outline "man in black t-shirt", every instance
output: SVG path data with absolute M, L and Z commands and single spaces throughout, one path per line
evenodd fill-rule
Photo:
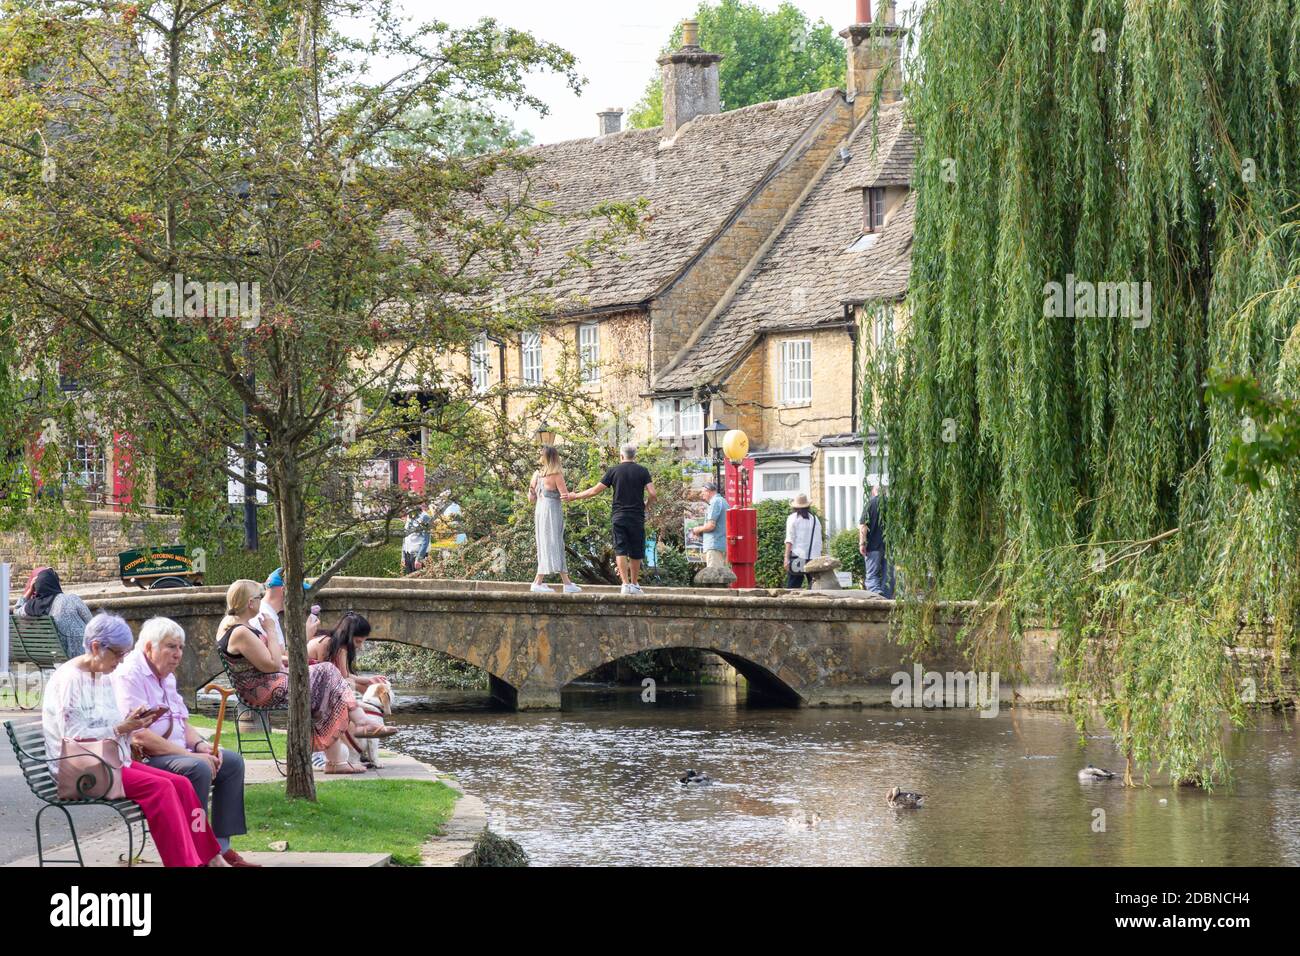
M 584 491 L 563 496 L 564 501 L 581 500 L 595 496 L 609 488 L 613 488 L 612 525 L 614 548 L 623 594 L 640 594 L 639 573 L 645 550 L 645 503 L 655 504 L 657 495 L 650 472 L 635 461 L 637 450 L 636 445 L 630 444 L 622 447 L 620 463 L 608 470 L 599 483 Z
M 864 506 L 859 523 L 859 549 L 864 559 L 865 569 L 865 588 L 892 599 L 894 591 L 893 572 L 887 561 L 880 510 L 881 504 L 881 493 L 879 485 L 873 485 L 868 503 Z

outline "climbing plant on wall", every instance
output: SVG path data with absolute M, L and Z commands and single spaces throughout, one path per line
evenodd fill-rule
M 892 361 L 868 370 L 864 406 L 889 441 L 891 484 L 888 542 L 910 602 L 902 616 L 911 640 L 925 640 L 925 607 L 937 599 L 982 597 L 987 611 L 967 632 L 986 661 L 1014 661 L 1028 624 L 1059 625 L 1059 664 L 1082 724 L 1095 700 L 1134 770 L 1165 771 L 1174 779 L 1212 784 L 1227 774 L 1221 743 L 1224 718 L 1240 725 L 1273 685 L 1283 659 L 1295 654 L 1300 535 L 1300 479 L 1294 467 L 1274 469 L 1255 491 L 1228 474 L 1230 450 L 1254 439 L 1254 423 L 1213 384 L 1243 377 L 1284 400 L 1297 397 L 1300 303 L 1300 1 L 1130 3 L 1119 0 L 930 0 L 924 11 L 907 100 L 921 140 L 915 183 L 919 191 L 908 330 L 890 346 Z M 1271 650 L 1271 669 L 1248 665 L 1248 646 Z

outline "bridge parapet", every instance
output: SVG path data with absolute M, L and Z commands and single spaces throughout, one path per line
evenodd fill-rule
M 643 596 L 623 596 L 615 588 L 587 587 L 581 594 L 531 593 L 526 582 L 447 581 L 427 579 L 376 579 L 336 578 L 316 595 L 327 623 L 349 609 L 370 618 L 376 639 L 429 647 L 483 668 L 491 675 L 494 694 L 520 708 L 558 708 L 563 687 L 600 666 L 640 651 L 691 646 L 716 653 L 747 677 L 752 690 L 795 704 L 836 706 L 887 703 L 892 689 L 889 676 L 912 665 L 909 651 L 894 640 L 892 601 L 857 596 L 850 592 L 719 591 L 715 589 L 648 589 Z M 175 618 L 187 631 L 187 654 L 180 674 L 182 686 L 191 688 L 220 668 L 214 653 L 215 632 L 224 608 L 224 588 L 204 588 L 106 597 L 91 603 L 124 616 L 135 625 L 156 614 Z M 927 651 L 923 666 L 933 670 L 968 670 L 965 658 L 952 639 L 971 604 L 941 606 L 935 619 L 939 651 Z M 1031 647 L 1020 692 L 1031 699 L 1051 695 L 1051 640 L 1045 634 L 1040 646 Z

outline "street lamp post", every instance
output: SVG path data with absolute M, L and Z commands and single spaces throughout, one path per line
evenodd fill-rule
M 540 445 L 549 445 L 553 446 L 555 444 L 556 434 L 550 425 L 544 419 L 535 433 Z
M 722 486 L 722 471 L 724 463 L 723 440 L 729 429 L 719 420 L 715 420 L 711 426 L 704 430 L 704 439 L 706 455 L 711 451 L 714 468 L 714 481 L 720 490 Z

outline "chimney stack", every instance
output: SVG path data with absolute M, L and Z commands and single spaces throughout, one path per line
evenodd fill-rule
M 871 0 L 856 0 L 857 22 L 839 33 L 846 40 L 848 61 L 847 90 L 854 96 L 854 109 L 855 121 L 860 121 L 872 108 L 877 82 L 882 72 L 887 72 L 880 93 L 882 103 L 897 102 L 901 97 L 902 83 L 901 68 L 903 39 L 908 31 L 896 23 L 895 0 L 878 0 L 880 15 L 878 21 L 871 20 Z
M 698 42 L 698 23 L 692 19 L 682 24 L 683 44 L 681 48 L 657 59 L 662 71 L 663 103 L 663 136 L 667 139 L 673 138 L 680 128 L 699 115 L 720 113 L 719 66 L 722 56 L 702 50 Z
M 599 127 L 599 135 L 603 136 L 620 132 L 622 127 L 622 117 L 624 112 L 621 108 L 611 107 L 598 113 Z

